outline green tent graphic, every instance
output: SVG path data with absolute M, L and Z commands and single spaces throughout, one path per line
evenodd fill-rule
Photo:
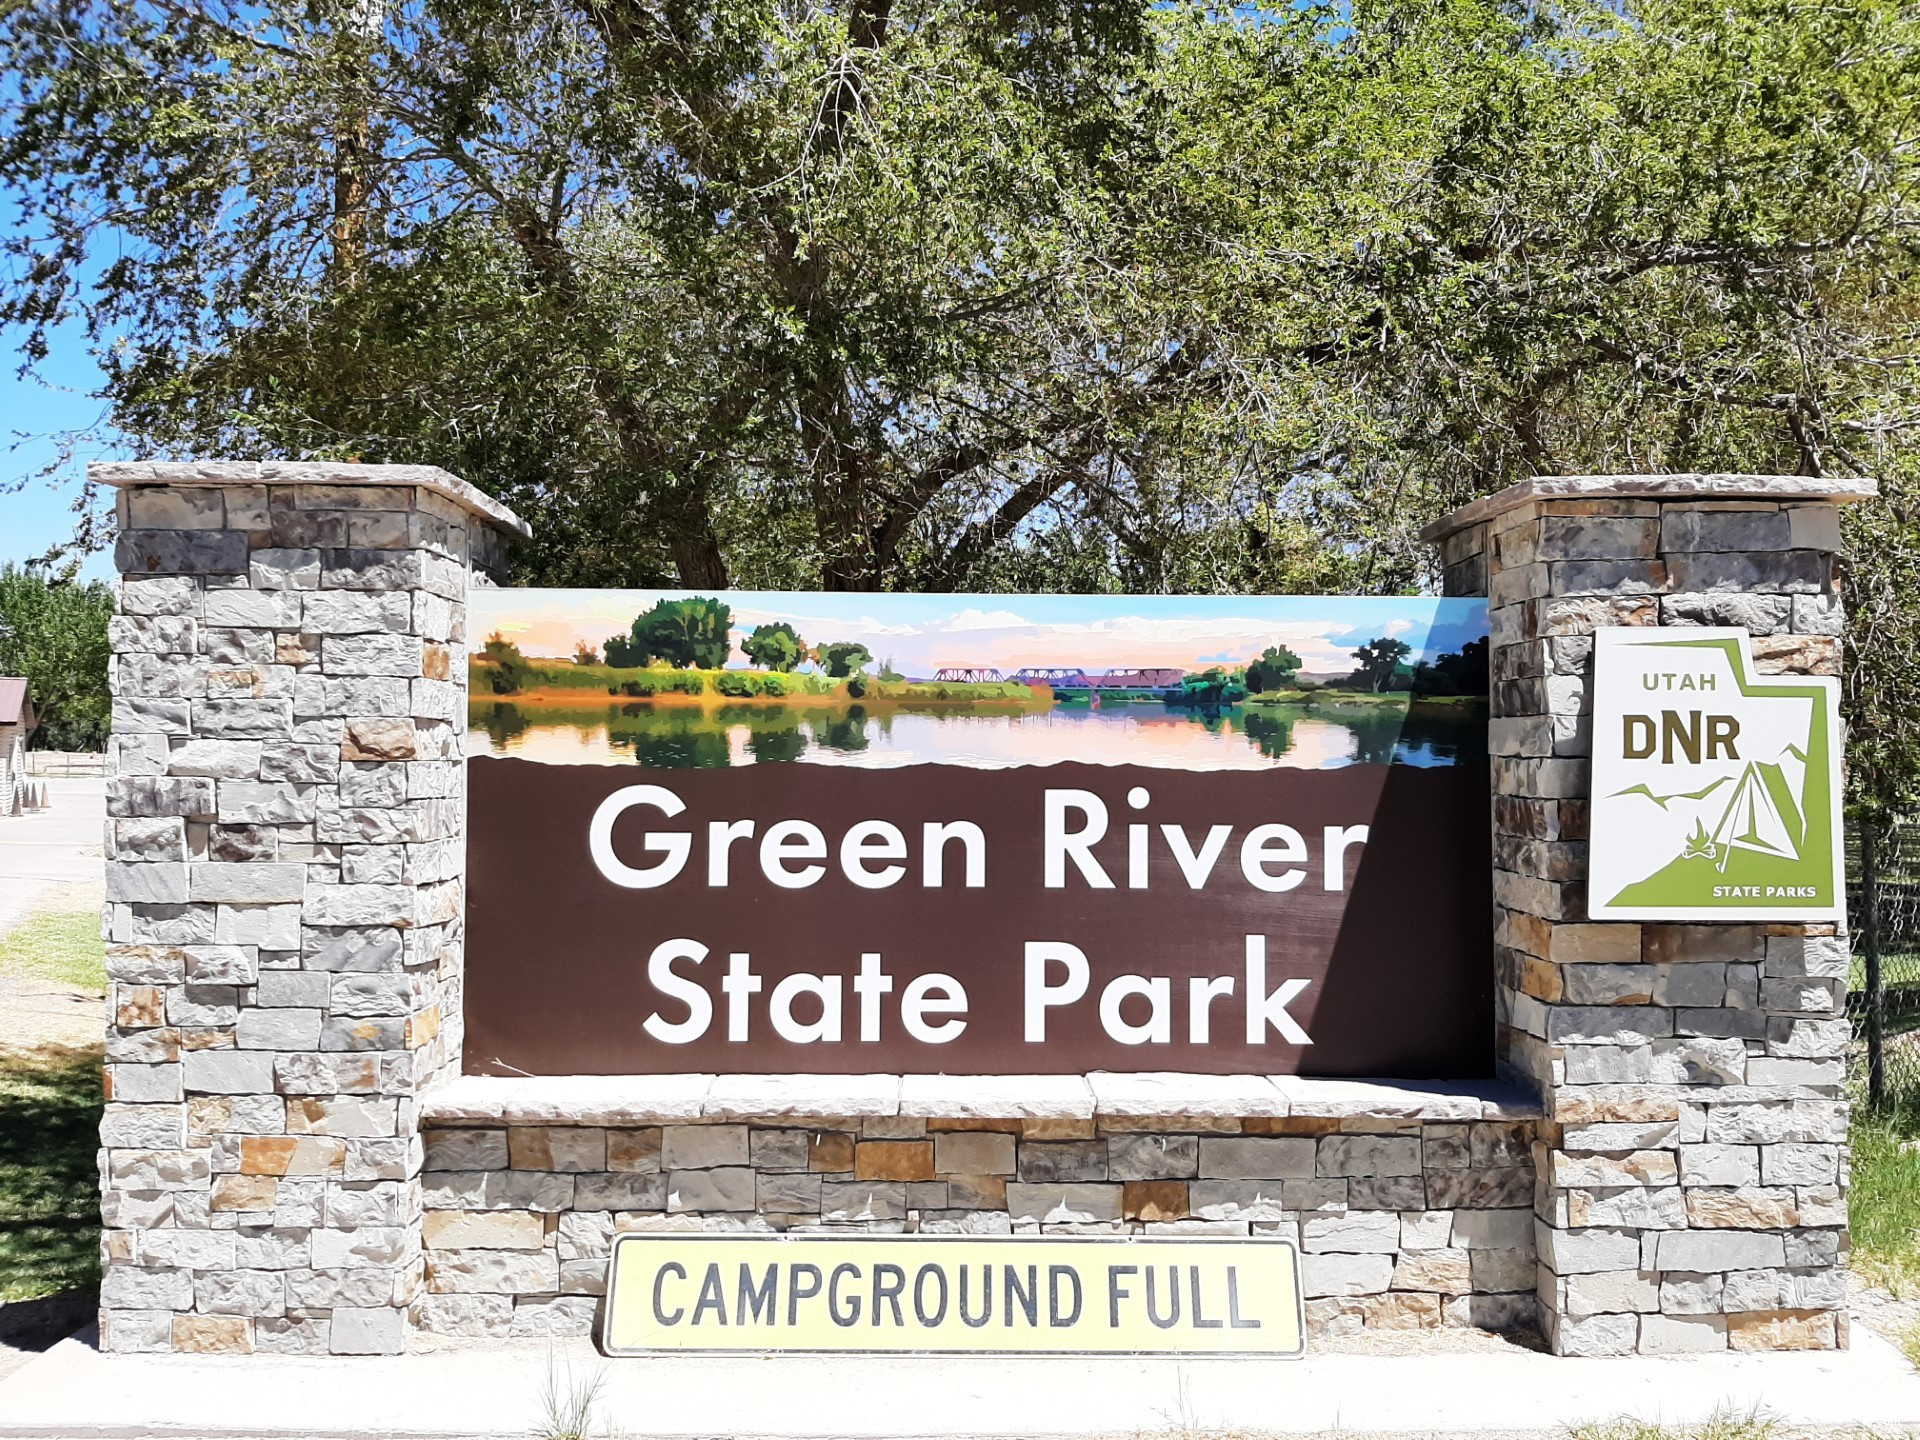
M 1780 764 L 1754 763 L 1747 765 L 1726 808 L 1710 837 L 1719 871 L 1724 874 L 1736 848 L 1767 855 L 1799 860 L 1806 829 L 1798 797 Z

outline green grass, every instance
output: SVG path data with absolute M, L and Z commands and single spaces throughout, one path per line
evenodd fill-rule
M 0 1048 L 0 1302 L 29 1300 L 97 1282 L 99 1221 L 96 1163 L 99 1118 L 103 1101 L 99 1050 L 43 1046 L 30 1050 Z M 0 939 L 0 970 L 90 991 L 104 991 L 107 983 L 98 914 L 91 912 L 34 914 Z
M 34 1052 L 0 1051 L 0 1302 L 31 1299 L 98 1282 L 99 1217 L 96 1168 L 97 1129 L 102 1105 L 101 1068 L 97 1052 L 46 1046 Z
M 1248 697 L 1247 704 L 1259 706 L 1295 706 L 1319 709 L 1404 709 L 1408 708 L 1465 710 L 1486 706 L 1486 697 L 1470 695 L 1431 695 L 1415 697 L 1410 691 L 1373 692 L 1325 687 L 1309 689 L 1293 688 L 1260 692 Z
M 1857 1111 L 1852 1123 L 1852 1185 L 1849 1197 L 1853 1247 L 1852 1266 L 1863 1279 L 1901 1298 L 1920 1293 L 1920 1107 L 1884 1114 Z
M 107 983 L 99 915 L 92 911 L 76 913 L 48 912 L 33 915 L 0 939 L 0 970 L 25 971 L 43 979 L 88 990 L 104 991 Z

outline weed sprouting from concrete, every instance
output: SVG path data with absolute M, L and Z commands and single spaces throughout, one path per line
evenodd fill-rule
M 534 1440 L 589 1440 L 595 1423 L 595 1411 L 606 1380 L 605 1370 L 597 1368 L 586 1376 L 576 1378 L 571 1367 L 557 1368 L 550 1357 L 541 1397 L 542 1421 L 534 1432 Z
M 1741 1412 L 1717 1408 L 1703 1423 L 1673 1426 L 1626 1417 L 1617 1420 L 1574 1428 L 1571 1432 L 1572 1440 L 1778 1440 L 1779 1422 L 1757 1407 Z

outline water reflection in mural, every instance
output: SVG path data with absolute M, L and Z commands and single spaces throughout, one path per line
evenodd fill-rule
M 512 755 L 555 763 L 637 763 L 652 768 L 679 769 L 794 762 L 885 767 L 923 763 L 1011 765 L 1079 761 L 1158 765 L 1171 768 L 1328 768 L 1358 763 L 1452 765 L 1464 754 L 1484 753 L 1485 717 L 1475 706 L 1423 704 L 1239 704 L 1201 712 L 1151 701 L 1097 710 L 1060 705 L 1039 713 L 987 716 L 850 704 L 838 710 L 770 705 L 667 708 L 636 701 L 567 706 L 477 700 L 473 706 L 474 754 Z

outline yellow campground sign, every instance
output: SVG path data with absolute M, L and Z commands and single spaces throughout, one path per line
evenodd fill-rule
M 626 1234 L 615 1240 L 601 1340 L 607 1354 L 627 1356 L 674 1352 L 851 1352 L 1121 1354 L 1234 1354 L 1293 1359 L 1305 1351 L 1298 1255 L 1290 1241 L 1272 1238 L 1000 1237 Z

